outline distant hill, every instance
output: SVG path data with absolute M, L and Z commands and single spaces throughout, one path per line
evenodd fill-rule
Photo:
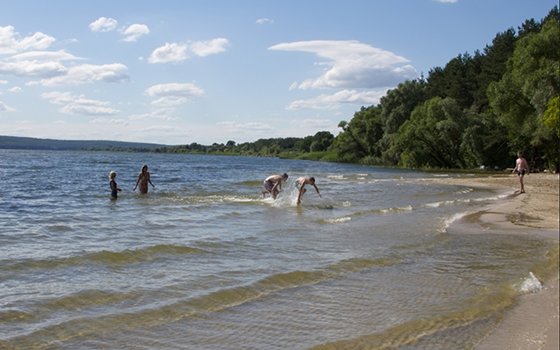
M 167 145 L 148 143 L 124 142 L 120 141 L 78 140 L 65 140 L 45 139 L 25 137 L 3 136 L 0 135 L 0 149 L 26 149 L 49 150 L 108 150 L 131 151 L 153 151 Z

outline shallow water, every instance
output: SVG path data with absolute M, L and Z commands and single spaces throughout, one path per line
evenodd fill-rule
M 476 234 L 448 229 L 452 221 L 485 205 L 506 198 L 504 193 L 466 187 L 428 184 L 423 179 L 441 175 L 353 165 L 261 158 L 142 153 L 77 152 L 0 150 L 0 348 L 35 349 L 91 349 L 108 348 L 131 349 L 340 349 L 373 348 L 431 349 L 470 348 L 494 327 L 504 310 L 512 305 L 532 270 L 547 263 L 545 255 L 553 246 L 548 241 L 532 236 Z M 261 196 L 262 180 L 270 174 L 285 172 L 291 175 L 276 201 Z M 132 192 L 136 177 L 143 163 L 147 163 L 156 189 L 145 196 Z M 315 176 L 322 198 L 309 186 L 301 206 L 296 206 L 295 178 L 305 175 Z M 121 192 L 117 200 L 111 200 L 107 174 L 114 169 Z

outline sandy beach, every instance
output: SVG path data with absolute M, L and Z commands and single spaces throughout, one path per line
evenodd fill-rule
M 452 184 L 459 184 L 474 187 L 488 187 L 511 190 L 511 195 L 498 201 L 493 205 L 471 215 L 467 220 L 469 225 L 477 225 L 483 234 L 493 234 L 501 232 L 538 235 L 553 240 L 558 244 L 559 234 L 559 186 L 560 180 L 557 174 L 543 174 L 525 175 L 525 193 L 520 193 L 517 176 L 509 174 L 438 179 L 433 181 Z M 475 347 L 480 350 L 515 349 L 519 350 L 552 349 L 559 349 L 559 282 L 557 265 L 555 271 L 550 271 L 539 277 L 544 288 L 537 292 L 522 295 L 517 305 L 506 313 L 504 318 L 497 328 Z M 559 256 L 555 256 L 556 262 Z

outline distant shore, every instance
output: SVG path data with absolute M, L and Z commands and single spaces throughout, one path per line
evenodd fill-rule
M 483 176 L 438 178 L 432 181 L 442 183 L 478 187 L 497 188 L 506 190 L 511 189 L 511 195 L 474 215 L 469 222 L 485 228 L 491 235 L 493 227 L 498 232 L 504 232 L 520 234 L 534 234 L 559 242 L 559 187 L 560 179 L 558 174 L 548 174 L 542 173 L 525 176 L 525 187 L 526 193 L 519 193 L 519 185 L 517 176 L 508 174 Z M 519 350 L 552 349 L 559 349 L 559 279 L 557 266 L 555 271 L 545 277 L 542 291 L 521 296 L 518 304 L 512 309 L 507 312 L 503 320 L 493 332 L 477 345 L 476 349 L 482 350 L 515 349 Z

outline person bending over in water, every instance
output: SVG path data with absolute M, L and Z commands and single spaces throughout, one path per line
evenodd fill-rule
M 118 186 L 115 179 L 116 179 L 116 175 L 117 175 L 115 171 L 111 171 L 109 174 L 110 185 L 111 191 L 111 198 L 113 199 L 117 199 L 118 197 L 118 192 L 122 191 L 121 190 Z
M 147 165 L 143 165 L 143 166 L 137 180 L 136 184 L 133 189 L 134 192 L 138 186 L 139 188 L 140 193 L 144 194 L 148 193 L 148 183 L 153 187 L 151 188 L 155 188 L 155 187 L 151 181 L 150 174 L 148 171 L 148 167 Z
M 307 190 L 305 189 L 305 185 L 308 184 L 312 185 L 315 189 L 320 198 L 321 196 L 317 187 L 315 184 L 315 179 L 316 178 L 307 176 L 308 177 L 301 177 L 296 180 L 296 186 L 298 187 L 299 191 L 297 201 L 298 206 L 301 202 L 301 199 L 303 195 Z
M 263 192 L 262 190 L 263 198 L 265 197 L 267 193 L 270 193 L 273 199 L 277 199 L 276 198 L 282 187 L 282 182 L 284 182 L 288 179 L 288 175 L 289 174 L 285 173 L 282 175 L 272 175 L 266 178 L 263 183 L 264 187 L 264 188 Z
M 526 173 L 527 175 L 529 171 L 529 167 L 528 164 L 526 160 L 523 156 L 523 152 L 518 152 L 517 155 L 516 165 L 512 172 L 518 173 L 517 174 L 519 179 L 520 187 L 520 193 L 525 193 L 523 180 Z

